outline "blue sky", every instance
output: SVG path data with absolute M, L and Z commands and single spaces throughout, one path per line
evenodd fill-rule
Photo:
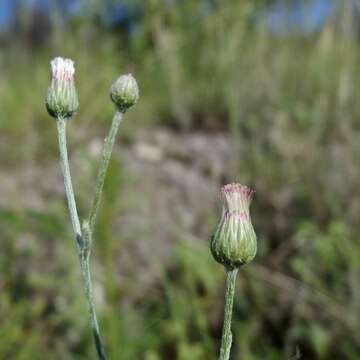
M 282 5 L 281 1 L 275 0 L 273 4 L 266 11 L 259 16 L 264 19 L 269 30 L 276 33 L 281 33 L 289 31 L 310 32 L 322 27 L 327 18 L 333 11 L 336 0 L 313 0 L 309 1 L 299 0 L 293 0 L 287 4 L 292 4 L 287 8 Z M 5 27 L 8 23 L 15 9 L 16 3 L 21 3 L 28 6 L 40 6 L 44 8 L 48 8 L 55 3 L 61 6 L 61 8 L 67 12 L 76 12 L 81 3 L 81 0 L 21 0 L 17 1 L 13 0 L 0 0 L 0 29 Z M 121 9 L 122 16 L 125 8 Z M 112 15 L 114 15 L 112 10 Z
M 277 33 L 284 33 L 288 31 L 296 31 L 301 33 L 305 33 L 315 31 L 322 27 L 334 10 L 335 6 L 335 1 L 331 0 L 314 0 L 307 2 L 303 0 L 292 0 L 291 6 L 284 6 L 281 1 L 275 1 L 267 10 L 264 16 L 264 19 L 268 29 L 272 32 Z
M 13 2 L 12 0 L 0 0 L 0 27 L 4 27 L 8 21 L 11 17 L 13 5 L 12 6 Z
M 35 6 L 41 7 L 46 9 L 51 7 L 51 5 L 56 3 L 61 8 L 71 13 L 75 11 L 79 8 L 80 2 L 82 0 L 21 0 L 17 1 L 13 0 L 0 0 L 0 28 L 4 28 L 8 24 L 11 17 L 15 10 L 17 4 L 21 3 L 22 5 L 30 7 Z

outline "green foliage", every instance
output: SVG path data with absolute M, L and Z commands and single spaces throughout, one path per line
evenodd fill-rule
M 55 28 L 45 48 L 33 48 L 15 38 L 0 56 L 0 118 L 1 209 L 0 294 L 0 359 L 93 359 L 93 350 L 82 291 L 78 284 L 80 275 L 65 207 L 57 182 L 40 189 L 46 205 L 38 206 L 31 198 L 24 204 L 25 191 L 14 174 L 16 201 L 8 202 L 3 173 L 17 174 L 24 165 L 32 164 L 34 172 L 51 181 L 50 170 L 58 165 L 55 125 L 46 113 L 44 101 L 49 81 L 49 59 L 59 55 L 75 59 L 80 108 L 77 115 L 69 124 L 70 158 L 80 159 L 81 174 L 74 175 L 80 211 L 88 208 L 87 195 L 95 180 L 95 159 L 88 154 L 91 140 L 105 137 L 114 110 L 108 96 L 110 84 L 121 73 L 133 72 L 139 83 L 141 99 L 121 126 L 119 142 L 131 146 L 136 131 L 151 131 L 160 125 L 186 133 L 194 130 L 207 136 L 211 132 L 224 132 L 231 144 L 231 165 L 220 179 L 238 179 L 257 189 L 251 215 L 259 240 L 259 255 L 254 263 L 240 270 L 234 306 L 232 358 L 244 360 L 295 359 L 297 347 L 305 360 L 340 359 L 358 360 L 360 352 L 359 334 L 360 294 L 359 194 L 360 162 L 359 42 L 343 34 L 336 25 L 329 24 L 319 33 L 303 37 L 288 35 L 276 38 L 248 21 L 254 9 L 251 1 L 217 1 L 214 10 L 203 17 L 200 2 L 185 0 L 170 8 L 159 1 L 145 1 L 145 17 L 130 37 L 118 28 L 102 29 L 92 17 L 76 18 L 62 31 Z M 119 273 L 118 257 L 137 242 L 137 224 L 115 226 L 116 220 L 141 207 L 152 197 L 140 186 L 147 184 L 147 173 L 141 179 L 135 178 L 122 159 L 115 157 L 111 164 L 94 243 L 94 274 L 99 320 L 110 359 L 180 359 L 212 360 L 217 358 L 221 332 L 225 273 L 213 260 L 206 241 L 216 217 L 202 220 L 210 224 L 208 231 L 194 231 L 204 242 L 178 228 L 179 237 L 169 259 L 159 258 L 160 275 L 149 285 L 139 288 L 131 275 Z M 218 181 L 205 173 L 206 180 Z M 149 231 L 148 242 L 154 241 Z M 37 188 L 37 180 L 30 185 Z

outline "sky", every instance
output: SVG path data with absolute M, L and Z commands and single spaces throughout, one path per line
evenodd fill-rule
M 322 27 L 326 21 L 333 12 L 335 8 L 335 1 L 329 0 L 314 0 L 306 2 L 303 0 L 292 0 L 289 7 L 283 5 L 281 1 L 275 1 L 267 10 L 263 18 L 269 30 L 274 33 L 284 33 L 289 31 L 293 31 L 302 33 L 306 33 L 315 31 Z
M 283 6 L 281 0 L 274 0 L 273 4 L 269 6 L 265 13 L 260 14 L 261 19 L 266 21 L 265 23 L 270 31 L 276 33 L 282 33 L 290 31 L 298 31 L 304 33 L 314 31 L 321 27 L 334 10 L 334 4 L 339 0 L 312 0 L 308 1 L 300 0 L 293 0 L 287 3 L 291 5 L 290 7 Z M 11 19 L 16 6 L 20 3 L 27 6 L 38 6 L 49 9 L 52 4 L 56 4 L 68 13 L 75 12 L 79 9 L 82 0 L 0 0 L 0 29 L 4 29 Z M 125 6 L 118 9 L 117 13 L 121 12 L 122 15 L 126 16 Z M 360 4 L 360 0 L 350 0 L 354 2 Z M 110 12 L 113 14 L 114 9 Z
M 23 5 L 27 7 L 41 7 L 45 9 L 49 9 L 52 5 L 56 4 L 56 5 L 70 13 L 76 11 L 79 7 L 81 0 L 0 0 L 0 28 L 4 29 L 11 20 L 11 18 L 16 8 L 19 4 Z
M 7 23 L 11 17 L 12 12 L 13 2 L 12 0 L 0 0 L 0 27 L 4 27 Z

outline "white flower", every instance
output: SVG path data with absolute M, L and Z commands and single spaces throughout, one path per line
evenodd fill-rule
M 70 59 L 65 59 L 61 57 L 55 57 L 51 62 L 51 70 L 52 78 L 56 80 L 69 80 L 73 79 L 75 71 L 74 62 Z
M 69 119 L 77 110 L 79 104 L 75 85 L 74 77 L 75 69 L 73 60 L 56 57 L 50 62 L 51 66 L 51 81 L 46 98 L 46 107 L 50 115 L 58 119 L 58 118 Z

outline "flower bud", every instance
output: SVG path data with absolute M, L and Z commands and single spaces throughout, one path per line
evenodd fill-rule
M 111 99 L 115 104 L 119 110 L 119 111 L 124 112 L 136 103 L 139 99 L 139 89 L 136 81 L 134 77 L 130 74 L 126 75 L 122 75 L 115 81 L 111 87 L 110 91 L 110 95 Z
M 50 115 L 56 118 L 62 118 L 66 119 L 71 117 L 78 109 L 78 99 L 74 81 L 74 76 L 75 70 L 73 60 L 56 57 L 51 62 L 51 83 L 49 87 L 45 102 L 46 103 L 46 107 Z
M 239 267 L 244 264 L 251 262 L 255 256 L 257 251 L 257 246 L 256 235 L 251 222 L 249 209 L 253 193 L 253 191 L 246 186 L 234 183 L 226 185 L 221 188 L 220 193 L 223 203 L 223 209 L 220 221 L 215 231 L 210 240 L 210 246 L 214 259 L 229 269 L 234 269 Z

